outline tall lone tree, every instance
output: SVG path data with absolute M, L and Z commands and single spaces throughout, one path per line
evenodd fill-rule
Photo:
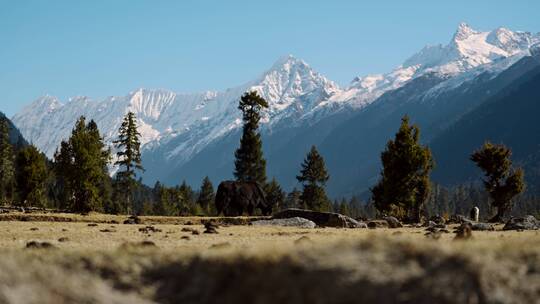
M 428 147 L 423 146 L 419 143 L 420 137 L 420 131 L 417 125 L 410 125 L 408 116 L 404 116 L 399 129 L 395 136 L 395 139 L 388 142 L 385 149 L 381 155 L 382 167 L 381 178 L 377 185 L 372 188 L 372 198 L 376 207 L 379 212 L 395 216 L 400 219 L 409 221 L 420 222 L 421 218 L 421 209 L 429 195 L 430 189 L 430 183 L 429 174 L 434 166 L 431 152 Z
M 38 151 L 36 147 L 30 145 L 18 150 L 15 163 L 16 165 L 16 187 L 21 206 L 29 206 L 44 207 L 46 198 L 45 193 L 45 184 L 48 177 L 48 170 L 45 156 Z
M 9 133 L 9 125 L 7 120 L 5 117 L 1 117 L 0 120 L 0 203 L 13 200 L 14 188 L 15 177 L 14 160 L 14 156 L 13 147 L 10 142 Z
M 102 210 L 104 200 L 107 194 L 106 187 L 106 183 L 109 179 L 107 168 L 110 158 L 110 150 L 107 149 L 100 134 L 96 123 L 92 119 L 87 125 L 85 116 L 81 116 L 77 121 L 69 140 L 61 142 L 60 149 L 55 154 L 55 159 L 54 166 L 58 181 L 61 183 L 62 192 L 62 196 L 66 201 L 62 202 L 62 207 L 69 209 L 75 212 L 85 212 Z
M 524 173 L 521 168 L 513 168 L 511 158 L 512 153 L 509 148 L 501 144 L 498 145 L 486 142 L 481 148 L 473 153 L 470 159 L 477 164 L 478 167 L 483 170 L 485 175 L 484 184 L 486 189 L 493 201 L 492 205 L 497 208 L 497 213 L 489 222 L 499 222 L 503 220 L 505 214 L 511 210 L 513 205 L 512 200 L 515 196 L 523 192 L 525 188 Z
M 296 177 L 299 182 L 303 184 L 303 190 L 300 199 L 305 208 L 317 211 L 328 211 L 330 208 L 330 202 L 326 194 L 325 189 L 326 182 L 329 180 L 329 175 L 327 171 L 323 157 L 320 155 L 315 146 L 312 146 L 304 161 L 301 166 L 300 175 Z
M 268 105 L 264 98 L 260 97 L 255 90 L 246 93 L 242 96 L 238 107 L 243 113 L 243 132 L 240 142 L 240 146 L 235 153 L 235 170 L 234 175 L 238 181 L 254 181 L 264 185 L 266 181 L 266 161 L 263 156 L 261 136 L 258 132 L 258 125 L 261 117 L 260 113 L 263 108 L 267 108 Z
M 136 180 L 135 181 L 136 174 L 135 170 L 145 171 L 144 170 L 141 159 L 140 146 L 140 139 L 141 134 L 138 132 L 136 118 L 134 112 L 128 112 L 125 116 L 123 121 L 119 129 L 119 138 L 113 142 L 118 150 L 116 154 L 118 159 L 114 164 L 119 166 L 119 170 L 116 175 L 118 186 L 120 186 L 120 192 L 123 193 L 124 204 L 124 208 L 129 214 L 132 201 L 132 194 Z

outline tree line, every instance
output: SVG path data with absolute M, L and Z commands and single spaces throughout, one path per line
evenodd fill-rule
M 486 143 L 471 155 L 471 159 L 485 174 L 482 191 L 478 186 L 445 188 L 434 184 L 428 176 L 436 164 L 428 147 L 420 144 L 420 130 L 418 126 L 411 124 L 407 116 L 403 117 L 400 128 L 381 154 L 382 168 L 379 181 L 371 190 L 371 200 L 364 202 L 355 197 L 333 201 L 327 196 L 325 188 L 330 176 L 322 156 L 315 146 L 311 147 L 302 163 L 297 180 L 301 185 L 301 190 L 295 189 L 289 193 L 284 192 L 276 179 L 266 180 L 266 161 L 263 154 L 261 134 L 258 130 L 263 109 L 269 106 L 254 90 L 241 96 L 238 107 L 242 114 L 243 125 L 239 148 L 235 151 L 234 176 L 237 181 L 254 181 L 263 186 L 268 201 L 275 206 L 274 210 L 289 208 L 300 208 L 321 211 L 333 211 L 356 217 L 372 217 L 380 215 L 391 215 L 406 221 L 417 222 L 429 214 L 468 213 L 469 202 L 457 194 L 464 190 L 468 197 L 479 196 L 470 203 L 496 213 L 490 220 L 499 221 L 511 212 L 517 196 L 523 210 L 536 210 L 538 205 L 535 197 L 518 196 L 525 190 L 523 169 L 512 166 L 510 149 L 501 144 Z M 51 162 L 32 145 L 14 147 L 9 141 L 8 123 L 4 117 L 0 122 L 0 198 L 3 204 L 45 207 L 84 213 L 92 211 L 111 213 L 133 213 L 151 215 L 216 215 L 214 203 L 214 188 L 209 178 L 204 178 L 199 189 L 194 190 L 184 181 L 179 186 L 168 187 L 158 182 L 152 187 L 144 185 L 138 174 L 144 172 L 140 149 L 140 139 L 135 114 L 128 111 L 119 129 L 117 139 L 113 141 L 116 151 L 115 155 L 106 145 L 95 121 L 81 117 L 77 120 L 69 138 L 61 142 Z M 108 173 L 111 169 L 116 170 L 112 178 Z

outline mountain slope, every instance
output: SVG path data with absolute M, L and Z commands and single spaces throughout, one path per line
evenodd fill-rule
M 538 61 L 536 57 L 526 56 L 506 70 L 494 76 L 490 72 L 486 71 L 475 78 L 460 84 L 457 88 L 448 89 L 436 95 L 431 94 L 433 88 L 452 80 L 452 78 L 446 79 L 434 74 L 427 74 L 411 81 L 401 88 L 387 93 L 380 97 L 377 101 L 334 129 L 321 146 L 321 151 L 327 158 L 327 162 L 331 172 L 337 172 L 329 182 L 329 186 L 333 193 L 358 193 L 367 189 L 377 181 L 380 165 L 379 156 L 387 141 L 392 138 L 399 126 L 400 120 L 403 115 L 409 115 L 412 121 L 420 126 L 422 131 L 421 139 L 424 143 L 428 143 L 449 127 L 457 123 L 462 117 L 487 101 L 513 82 L 538 67 Z M 442 168 L 440 174 L 446 174 Z
M 9 118 L 6 117 L 4 113 L 0 112 L 0 118 L 6 118 L 8 122 L 9 134 L 9 138 L 10 142 L 14 145 L 26 145 L 27 143 L 23 136 L 18 129 Z
M 533 191 L 540 190 L 538 185 L 540 181 L 540 126 L 537 121 L 540 114 L 540 58 L 537 58 L 536 63 L 528 62 L 536 67 L 509 85 L 503 90 L 466 115 L 437 137 L 431 144 L 432 150 L 437 159 L 438 167 L 434 174 L 435 179 L 446 184 L 456 184 L 474 178 L 480 177 L 481 173 L 469 159 L 473 151 L 478 148 L 487 140 L 497 143 L 503 143 L 513 149 L 513 161 L 525 168 L 529 189 Z

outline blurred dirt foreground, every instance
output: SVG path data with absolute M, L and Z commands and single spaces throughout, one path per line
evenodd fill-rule
M 382 303 L 540 303 L 540 231 L 474 231 L 471 239 L 454 241 L 454 233 L 445 233 L 436 238 L 426 237 L 424 228 L 371 229 L 303 228 L 247 225 L 246 219 L 203 226 L 208 221 L 200 218 L 143 219 L 140 224 L 122 224 L 126 218 L 100 215 L 80 216 L 65 216 L 69 221 L 49 221 L 43 218 L 22 219 L 0 217 L 0 303 Z

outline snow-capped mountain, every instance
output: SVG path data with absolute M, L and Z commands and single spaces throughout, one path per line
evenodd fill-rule
M 240 114 L 237 108 L 238 100 L 243 93 L 250 90 L 256 90 L 269 102 L 269 108 L 263 113 L 262 125 L 276 122 L 283 118 L 293 115 L 300 117 L 312 111 L 319 103 L 340 90 L 337 85 L 313 70 L 303 61 L 288 55 L 280 59 L 259 78 L 246 84 L 220 92 L 209 91 L 195 94 L 180 94 L 165 90 L 153 90 L 139 89 L 121 97 L 109 97 L 100 101 L 94 101 L 87 97 L 75 97 L 64 103 L 51 96 L 45 96 L 40 98 L 12 118 L 23 131 L 24 136 L 51 157 L 62 139 L 68 138 L 75 121 L 78 117 L 83 116 L 96 121 L 107 142 L 113 142 L 122 118 L 127 111 L 132 111 L 137 115 L 143 149 L 150 149 L 175 137 L 188 134 L 189 139 L 180 146 L 169 152 L 167 156 L 171 157 L 181 154 L 183 159 L 187 159 L 207 144 L 241 125 Z
M 182 94 L 164 90 L 138 89 L 124 96 L 93 100 L 88 97 L 75 97 L 63 103 L 53 96 L 43 96 L 14 116 L 13 121 L 27 140 L 52 157 L 61 140 L 68 138 L 76 119 L 82 115 L 95 120 L 109 145 L 114 140 L 122 119 L 126 112 L 133 111 L 137 116 L 142 136 L 143 160 L 145 155 L 162 168 L 180 168 L 213 144 L 219 145 L 221 139 L 241 128 L 241 114 L 237 108 L 239 98 L 245 91 L 256 90 L 269 102 L 269 108 L 264 111 L 261 126 L 264 133 L 278 132 L 289 129 L 303 129 L 338 114 L 362 112 L 383 100 L 382 96 L 409 85 L 407 91 L 420 92 L 423 99 L 435 101 L 436 97 L 482 75 L 488 75 L 493 78 L 539 47 L 540 35 L 500 28 L 487 32 L 476 31 L 462 22 L 448 44 L 425 47 L 391 72 L 354 78 L 349 86 L 342 88 L 314 70 L 302 60 L 289 55 L 279 59 L 272 67 L 255 80 L 221 92 L 211 91 L 189 94 Z M 431 79 L 428 86 L 424 83 L 422 89 L 415 89 L 413 81 L 424 78 Z
M 529 49 L 534 45 L 540 43 L 540 34 L 534 35 L 528 32 L 514 32 L 502 27 L 489 32 L 482 32 L 474 30 L 465 23 L 461 23 L 449 43 L 445 45 L 428 45 L 408 59 L 400 66 L 388 74 L 376 74 L 355 78 L 348 89 L 329 98 L 334 101 L 348 101 L 358 105 L 367 105 L 386 92 L 400 87 L 410 80 L 429 73 L 435 74 L 442 78 L 456 78 L 440 86 L 450 85 L 454 87 L 465 81 L 474 77 L 487 70 L 495 74 L 503 70 L 524 56 L 529 54 Z

